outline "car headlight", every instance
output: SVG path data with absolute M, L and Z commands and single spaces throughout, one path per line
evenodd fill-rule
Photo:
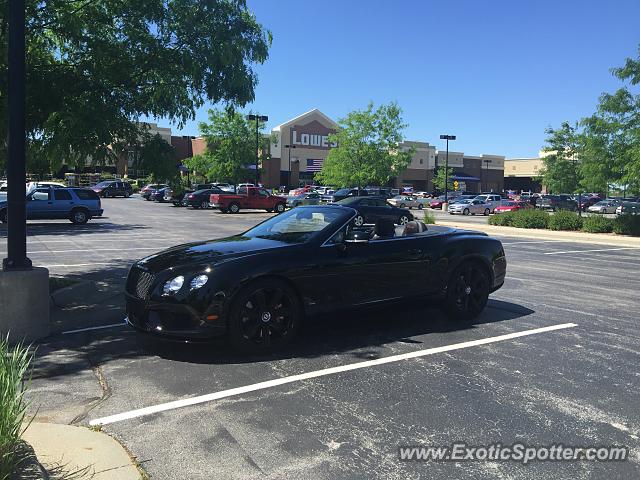
M 208 280 L 208 276 L 203 274 L 204 275 L 199 275 L 193 278 L 190 283 L 190 289 L 193 290 L 198 289 L 205 285 L 206 284 Z
M 184 283 L 184 276 L 180 275 L 171 279 L 164 284 L 163 289 L 163 295 L 171 295 L 177 293 L 182 287 Z

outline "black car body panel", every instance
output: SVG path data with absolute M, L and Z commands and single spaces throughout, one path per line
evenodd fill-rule
M 381 197 L 366 196 L 362 197 L 353 197 L 344 199 L 336 203 L 356 209 L 363 218 L 365 224 L 375 224 L 378 220 L 383 219 L 389 220 L 397 224 L 401 223 L 399 218 L 406 217 L 408 221 L 415 219 L 409 209 L 394 206 L 387 202 L 385 198 Z
M 203 339 L 225 334 L 233 298 L 248 283 L 258 279 L 276 279 L 289 285 L 297 292 L 305 313 L 312 315 L 341 308 L 372 304 L 417 296 L 442 296 L 452 271 L 460 262 L 471 259 L 485 266 L 491 280 L 491 291 L 498 289 L 504 282 L 506 262 L 501 242 L 482 233 L 443 227 L 431 227 L 425 232 L 417 235 L 378 239 L 363 243 L 343 243 L 352 226 L 357 210 L 332 204 L 328 206 L 301 206 L 269 219 L 243 234 L 225 238 L 177 246 L 142 259 L 131 267 L 126 284 L 127 315 L 129 323 L 138 330 L 176 338 Z M 331 216 L 334 220 L 326 227 L 303 242 L 290 241 L 283 232 L 282 239 L 266 238 L 254 233 L 277 219 L 306 214 Z M 183 287 L 171 295 L 163 294 L 163 285 L 178 276 L 184 277 Z M 190 287 L 192 279 L 205 274 L 209 279 L 203 287 L 195 289 Z
M 208 209 L 209 203 L 210 195 L 215 194 L 221 194 L 225 193 L 218 187 L 212 187 L 210 188 L 197 190 L 184 196 L 184 204 L 191 207 L 200 208 L 204 206 Z
M 578 205 L 576 201 L 572 199 L 570 195 L 563 194 L 559 195 L 546 195 L 538 199 L 535 205 L 536 208 L 551 210 L 564 210 L 577 211 Z

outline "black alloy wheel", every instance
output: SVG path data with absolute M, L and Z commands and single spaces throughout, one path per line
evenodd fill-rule
M 269 353 L 283 348 L 292 342 L 297 334 L 301 324 L 302 312 L 301 304 L 295 291 L 284 283 L 276 280 L 265 280 L 254 282 L 243 289 L 234 301 L 230 311 L 229 338 L 234 347 L 241 351 L 248 353 Z
M 475 261 L 468 261 L 457 267 L 452 274 L 448 283 L 445 304 L 445 308 L 450 318 L 459 322 L 468 322 L 480 314 L 485 307 L 488 300 L 490 285 L 490 278 L 486 267 Z
M 410 221 L 408 216 L 406 215 L 401 215 L 398 221 L 399 226 L 400 225 L 404 225 Z
M 208 202 L 203 200 L 200 204 L 200 208 L 203 209 L 207 209 L 209 207 L 209 203 Z

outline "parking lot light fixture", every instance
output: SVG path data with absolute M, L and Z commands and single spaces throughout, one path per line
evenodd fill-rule
M 288 159 L 289 169 L 288 174 L 287 187 L 290 188 L 291 186 L 291 179 L 292 175 L 291 168 L 291 148 L 295 149 L 297 145 L 293 145 L 289 144 L 284 147 L 288 149 Z
M 259 133 L 259 126 L 260 122 L 267 122 L 269 118 L 264 115 L 257 115 L 250 114 L 246 117 L 250 121 L 255 121 L 256 135 L 256 158 L 255 162 L 256 174 L 255 186 L 259 185 L 260 176 L 259 167 L 259 154 L 260 150 Z
M 449 140 L 456 140 L 456 135 L 441 134 L 439 139 L 446 140 L 446 146 L 445 169 L 445 197 L 443 207 L 444 210 L 448 202 L 448 160 Z

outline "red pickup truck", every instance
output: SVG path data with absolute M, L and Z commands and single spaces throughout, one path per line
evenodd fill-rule
M 284 212 L 286 205 L 286 198 L 270 194 L 266 189 L 258 187 L 248 187 L 235 194 L 214 194 L 210 195 L 210 206 L 217 208 L 224 213 L 230 212 L 237 213 L 242 209 L 263 209 L 269 212 L 275 211 L 279 213 Z

